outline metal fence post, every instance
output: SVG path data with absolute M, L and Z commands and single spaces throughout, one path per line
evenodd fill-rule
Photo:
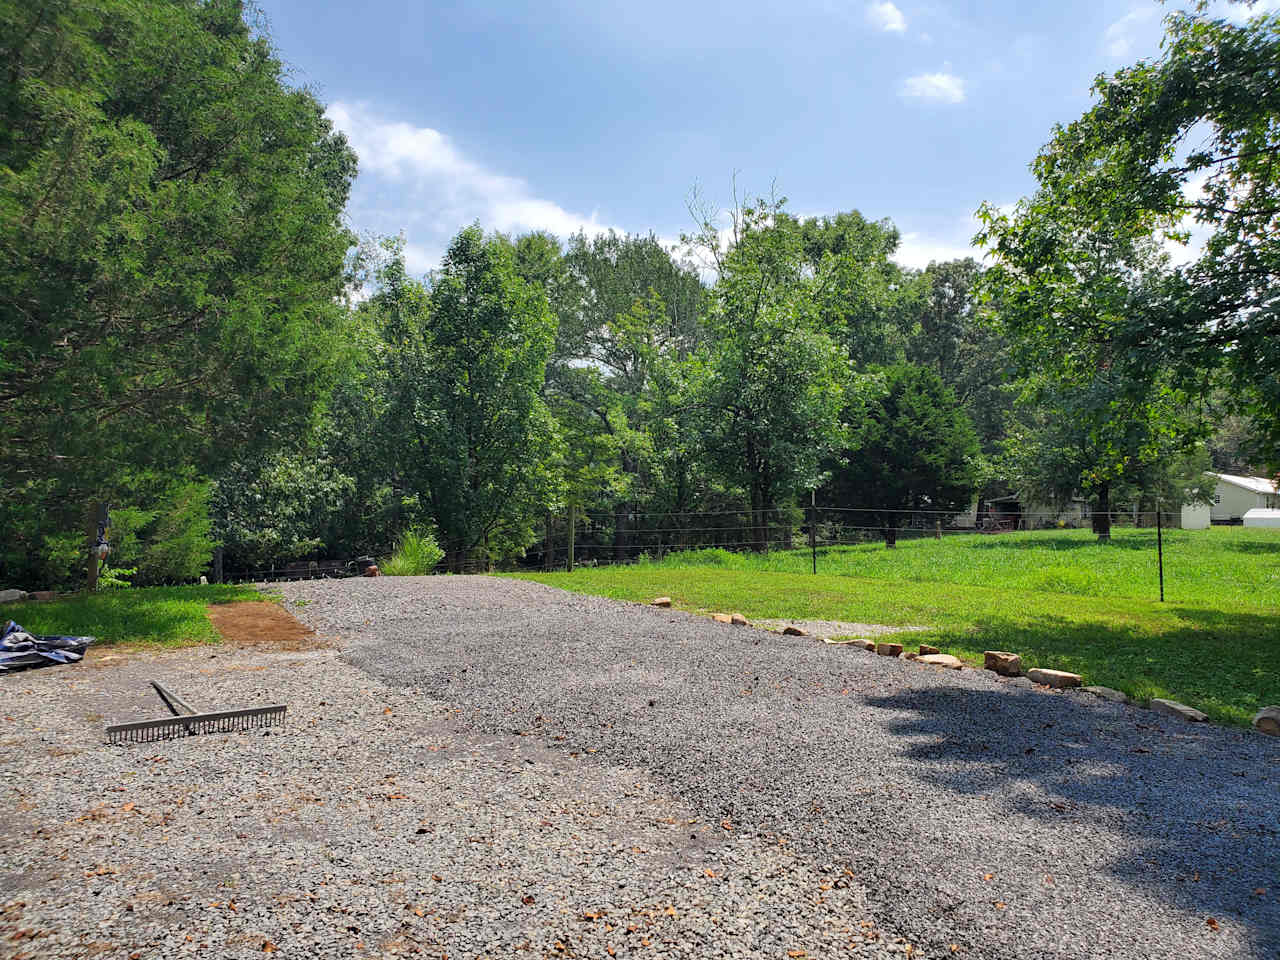
M 1156 502 L 1157 509 L 1156 516 L 1158 555 L 1159 585 L 1160 602 L 1164 603 L 1164 585 L 1163 562 L 1162 533 L 1162 521 L 1159 498 Z
M 816 574 L 816 490 L 811 490 L 811 500 L 809 524 L 809 533 L 812 561 L 812 571 L 815 576 Z

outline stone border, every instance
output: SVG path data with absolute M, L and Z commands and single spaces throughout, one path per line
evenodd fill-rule
M 1074 689 L 1110 702 L 1130 705 L 1189 722 L 1209 722 L 1209 717 L 1196 708 L 1168 699 L 1154 698 L 1148 703 L 1134 701 L 1121 691 L 1098 685 L 1084 685 L 1082 675 L 1046 668 L 1030 668 L 1023 673 L 1021 655 L 1006 651 L 985 651 L 983 670 L 995 673 L 1009 686 L 1063 690 Z M 819 640 L 826 645 L 858 648 L 882 656 L 901 659 L 940 669 L 976 669 L 955 656 L 942 653 L 938 647 L 922 643 L 917 651 L 905 651 L 901 643 L 871 640 L 866 636 L 841 636 L 834 637 L 818 636 Z M 925 630 L 929 628 L 845 623 L 834 621 L 807 621 L 763 620 L 754 624 L 740 613 L 714 613 L 709 616 L 716 622 L 741 626 L 752 626 L 789 636 L 805 637 L 812 634 L 796 624 L 858 627 L 873 636 Z M 1263 707 L 1253 718 L 1252 727 L 1263 735 L 1280 737 L 1280 705 Z M 671 607 L 671 598 L 663 596 L 650 601 L 651 606 Z

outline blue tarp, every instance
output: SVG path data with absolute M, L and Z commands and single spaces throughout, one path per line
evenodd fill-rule
M 0 638 L 0 673 L 34 667 L 77 662 L 81 660 L 87 647 L 95 638 L 51 635 L 38 636 L 28 633 L 18 624 L 11 620 L 6 623 Z

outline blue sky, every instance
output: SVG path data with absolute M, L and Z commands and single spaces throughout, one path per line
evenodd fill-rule
M 1175 6 L 1147 0 L 945 2 L 804 0 L 721 3 L 663 0 L 624 4 L 559 0 L 454 4 L 372 0 L 359 7 L 313 0 L 259 0 L 271 33 L 296 82 L 314 89 L 361 156 L 361 172 L 348 213 L 360 233 L 406 234 L 410 266 L 418 273 L 434 266 L 452 234 L 472 221 L 509 232 L 620 229 L 674 239 L 691 225 L 686 201 L 695 185 L 713 204 L 727 206 L 734 174 L 740 189 L 766 192 L 774 182 L 797 214 L 820 214 L 852 209 L 893 220 L 905 236 L 899 260 L 911 266 L 965 254 L 979 202 L 1010 203 L 1033 187 L 1027 166 L 1055 122 L 1068 122 L 1086 109 L 1094 75 L 1158 53 L 1162 16 Z

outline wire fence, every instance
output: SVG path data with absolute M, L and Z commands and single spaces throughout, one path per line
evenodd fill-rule
M 812 571 L 820 573 L 821 559 L 842 548 L 877 542 L 892 546 L 898 542 L 934 538 L 998 536 L 1023 531 L 1149 528 L 1157 532 L 1156 557 L 1163 578 L 1162 529 L 1181 526 L 1181 511 L 1129 509 L 1100 513 L 1079 502 L 1061 510 L 1024 510 L 1013 504 L 996 501 L 965 512 L 918 509 L 817 506 L 773 507 L 761 510 L 674 511 L 588 510 L 547 517 L 541 525 L 541 535 L 514 564 L 502 564 L 506 568 L 550 571 L 619 564 L 659 562 L 672 555 L 689 551 L 720 550 L 736 553 L 808 552 Z M 221 578 L 228 582 L 273 582 L 359 576 L 377 560 L 372 555 L 346 560 L 295 561 L 227 572 Z M 481 549 L 462 559 L 453 557 L 437 566 L 437 572 L 487 573 L 499 565 Z M 377 557 L 390 555 L 389 547 Z

